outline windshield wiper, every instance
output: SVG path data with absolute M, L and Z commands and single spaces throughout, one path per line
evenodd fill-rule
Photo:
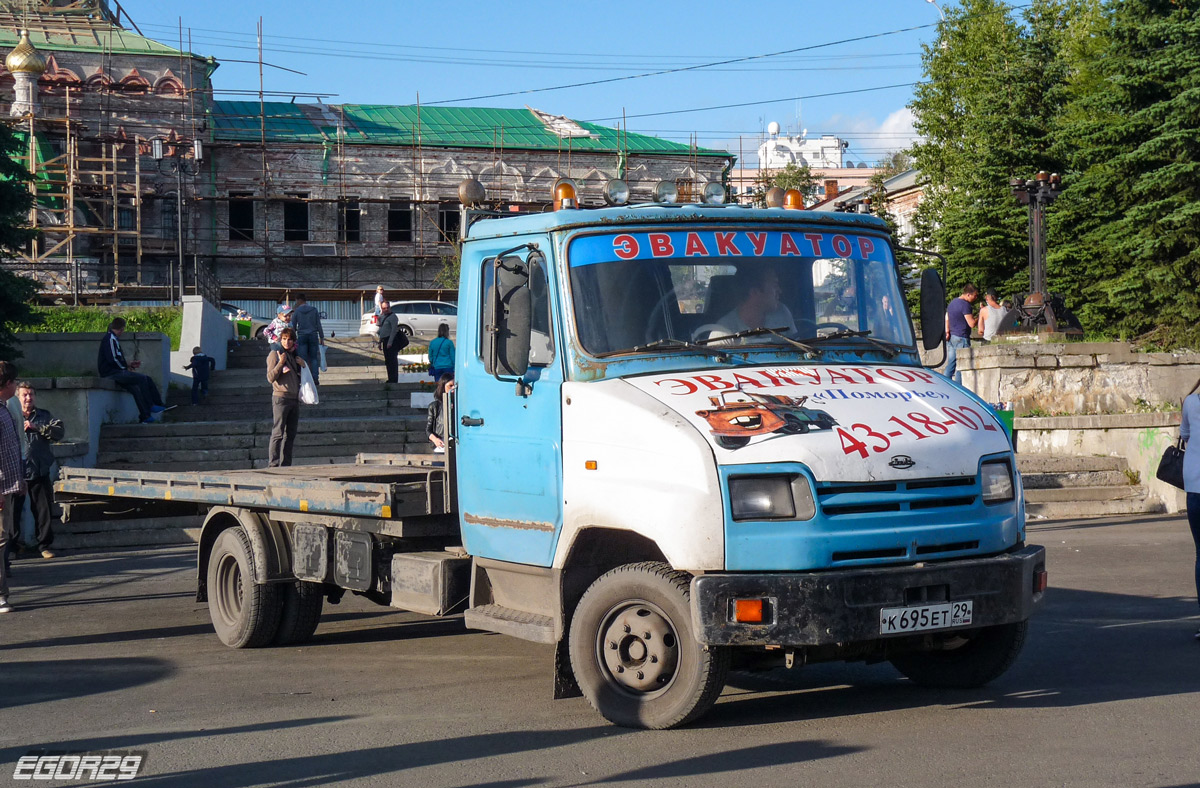
M 710 337 L 695 341 L 699 344 L 705 345 L 728 340 L 734 340 L 747 337 L 768 334 L 780 339 L 808 353 L 814 353 L 815 349 L 801 341 L 790 338 L 781 332 L 788 330 L 787 327 L 774 328 L 766 327 L 759 327 L 730 334 Z
M 701 343 L 696 343 L 673 338 L 662 338 L 646 344 L 632 347 L 629 351 L 640 352 L 664 349 L 685 349 L 697 351 L 710 355 L 724 362 L 729 360 L 729 354 L 725 351 L 715 348 L 705 346 Z
M 906 347 L 899 344 L 876 339 L 870 337 L 871 330 L 854 331 L 850 330 L 840 330 L 827 334 L 806 338 L 798 341 L 802 343 L 821 342 L 847 338 L 862 338 L 891 357 L 898 355 Z

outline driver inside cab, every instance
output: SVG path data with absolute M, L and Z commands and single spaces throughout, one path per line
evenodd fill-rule
M 739 304 L 719 319 L 720 330 L 715 330 L 709 335 L 709 339 L 759 328 L 770 328 L 786 335 L 794 335 L 796 328 L 792 313 L 781 301 L 781 289 L 778 273 L 771 266 L 743 265 L 736 272 L 732 284 Z M 781 341 L 768 335 L 744 339 L 756 343 Z

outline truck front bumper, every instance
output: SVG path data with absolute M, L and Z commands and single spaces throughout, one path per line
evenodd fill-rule
M 693 625 L 699 642 L 710 645 L 747 646 L 809 646 L 868 642 L 891 636 L 881 635 L 881 609 L 963 601 L 973 602 L 972 622 L 961 630 L 1028 620 L 1045 593 L 1034 588 L 1038 573 L 1045 571 L 1045 552 L 1043 547 L 1031 544 L 1013 552 L 990 557 L 911 566 L 848 569 L 801 573 L 769 573 L 705 574 L 693 578 L 691 588 Z M 735 600 L 763 600 L 763 623 L 739 623 L 735 618 Z

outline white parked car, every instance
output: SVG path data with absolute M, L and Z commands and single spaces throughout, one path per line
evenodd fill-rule
M 392 312 L 398 315 L 400 328 L 408 337 L 426 340 L 436 337 L 439 324 L 447 322 L 452 338 L 456 335 L 457 305 L 438 301 L 397 301 L 390 304 Z M 373 310 L 362 315 L 360 326 L 360 335 L 377 336 L 379 318 Z

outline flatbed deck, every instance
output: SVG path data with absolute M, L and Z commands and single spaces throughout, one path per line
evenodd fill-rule
M 447 514 L 452 511 L 445 465 L 430 461 L 427 455 L 390 455 L 390 462 L 280 467 L 251 470 L 224 471 L 168 472 L 73 468 L 64 468 L 54 490 L 60 495 L 96 499 L 132 499 L 181 502 L 210 506 L 225 506 L 390 520 L 425 515 Z

